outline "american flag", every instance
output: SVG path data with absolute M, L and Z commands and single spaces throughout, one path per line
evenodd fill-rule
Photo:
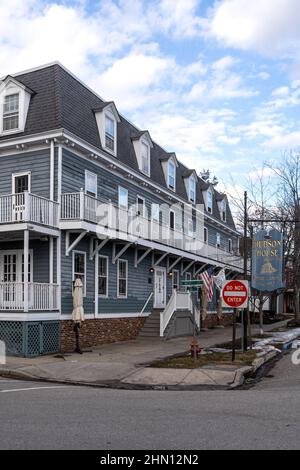
M 204 272 L 200 274 L 200 277 L 203 282 L 208 295 L 208 300 L 211 301 L 213 297 L 214 278 L 213 275 L 213 268 L 210 268 Z

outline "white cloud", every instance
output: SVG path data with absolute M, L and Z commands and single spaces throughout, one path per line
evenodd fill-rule
M 214 70 L 218 71 L 222 71 L 226 70 L 230 68 L 238 62 L 239 61 L 235 58 L 231 56 L 226 56 L 222 58 L 213 63 L 212 68 Z
M 115 100 L 121 108 L 130 111 L 146 104 L 149 99 L 149 94 L 160 92 L 160 98 L 164 97 L 165 100 L 169 97 L 168 91 L 159 90 L 162 81 L 167 79 L 168 75 L 175 66 L 174 62 L 170 59 L 147 55 L 139 54 L 132 54 L 115 61 L 106 71 L 95 80 L 93 84 L 104 96 Z
M 214 36 L 224 45 L 241 49 L 258 51 L 268 56 L 275 56 L 283 53 L 289 56 L 294 53 L 297 53 L 300 41 L 300 27 L 299 29 L 300 15 L 299 0 L 222 0 L 216 4 L 211 14 L 210 23 L 208 29 L 208 34 Z
M 284 97 L 289 95 L 290 91 L 289 87 L 285 86 L 281 86 L 283 87 L 276 88 L 272 93 L 273 96 Z
M 268 147 L 276 149 L 287 150 L 300 147 L 300 131 L 295 131 L 291 132 L 287 132 L 279 133 L 274 136 L 269 140 L 265 142 L 265 146 Z
M 267 80 L 272 76 L 268 73 L 266 72 L 259 72 L 258 75 L 258 77 L 262 79 L 263 80 Z
M 152 27 L 159 31 L 169 35 L 175 39 L 190 38 L 201 35 L 205 21 L 204 19 L 197 15 L 197 9 L 200 3 L 200 0 L 186 0 L 182 1 L 166 0 L 159 0 L 152 3 L 147 13 L 151 21 Z

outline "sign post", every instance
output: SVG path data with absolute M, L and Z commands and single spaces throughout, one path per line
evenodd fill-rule
M 222 293 L 222 299 L 223 307 L 232 308 L 234 309 L 233 327 L 232 344 L 232 362 L 234 362 L 235 358 L 236 327 L 236 314 L 238 308 L 246 308 L 248 303 L 249 292 L 249 288 L 248 281 L 240 280 L 230 280 L 232 281 L 227 281 L 223 284 Z
M 193 353 L 193 357 L 195 363 L 197 359 L 197 345 L 196 324 L 196 313 L 195 309 L 196 299 L 196 295 L 198 288 L 200 288 L 203 283 L 203 281 L 199 280 L 184 280 L 183 282 L 182 280 L 182 285 L 189 290 L 192 302 L 192 306 L 193 328 L 193 346 L 194 344 Z

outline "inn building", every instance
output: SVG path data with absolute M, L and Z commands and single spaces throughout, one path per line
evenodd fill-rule
M 242 262 L 239 252 L 239 233 L 236 229 L 226 195 L 220 193 L 210 181 L 183 165 L 178 156 L 157 144 L 148 131 L 139 129 L 120 114 L 114 102 L 104 100 L 60 64 L 53 63 L 24 72 L 3 77 L 0 84 L 0 340 L 5 341 L 9 354 L 32 356 L 74 349 L 74 336 L 71 319 L 73 282 L 78 277 L 83 281 L 85 321 L 81 329 L 82 347 L 146 336 L 160 336 L 164 338 L 190 332 L 191 322 L 190 298 L 181 281 L 195 278 L 210 267 L 215 274 L 225 267 L 228 278 L 242 274 Z M 217 293 L 208 307 L 207 323 L 215 323 Z

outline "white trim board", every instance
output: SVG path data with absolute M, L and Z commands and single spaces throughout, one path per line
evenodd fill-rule
M 150 312 L 143 312 L 142 314 L 138 313 L 134 312 L 136 313 L 113 313 L 115 314 L 107 313 L 98 313 L 95 318 L 95 313 L 89 314 L 85 314 L 85 319 L 104 319 L 125 318 L 136 318 L 147 317 L 152 313 Z M 60 320 L 71 320 L 71 314 L 63 314 L 60 316 Z

